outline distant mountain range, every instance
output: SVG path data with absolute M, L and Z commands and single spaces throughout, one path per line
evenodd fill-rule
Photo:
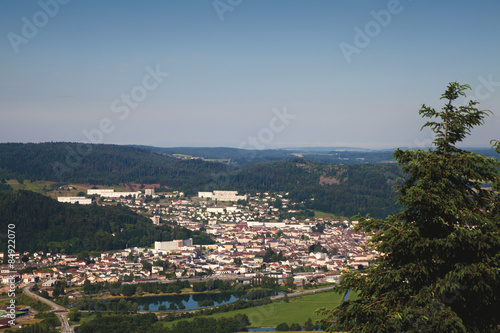
M 284 161 L 294 157 L 302 157 L 311 161 L 326 163 L 345 164 L 376 163 L 391 163 L 395 162 L 392 155 L 395 149 L 373 149 L 354 147 L 299 147 L 275 149 L 254 150 L 220 147 L 177 147 L 163 148 L 159 147 L 134 145 L 133 147 L 141 148 L 162 154 L 173 156 L 180 158 L 198 158 L 208 160 L 218 160 L 222 162 L 234 165 L 250 165 L 266 163 L 278 161 Z M 487 156 L 498 158 L 498 154 L 493 149 L 472 147 L 466 149 Z M 417 149 L 413 148 L 403 147 L 402 149 Z

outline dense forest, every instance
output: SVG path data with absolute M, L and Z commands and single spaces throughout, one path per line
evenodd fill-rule
M 196 159 L 180 159 L 135 147 L 112 145 L 87 145 L 68 143 L 43 143 L 41 144 L 0 144 L 0 179 L 38 180 L 109 185 L 132 182 L 143 183 L 153 183 L 183 191 L 190 195 L 202 191 L 218 189 L 235 190 L 252 193 L 267 191 L 280 191 L 289 192 L 290 198 L 297 201 L 306 201 L 306 208 L 330 212 L 343 216 L 369 213 L 376 217 L 383 217 L 397 212 L 399 208 L 395 203 L 393 185 L 401 173 L 395 164 L 354 164 L 350 165 L 316 162 L 296 157 L 283 161 L 245 166 L 239 166 Z
M 211 173 L 221 172 L 224 166 L 219 163 L 211 163 L 200 160 L 183 160 L 142 149 L 126 146 L 101 144 L 97 145 L 89 144 L 63 143 L 43 143 L 37 144 L 8 143 L 0 145 L 0 179 L 46 180 L 51 181 L 110 185 L 130 182 L 157 183 L 183 190 L 202 186 Z
M 125 207 L 114 206 L 76 205 L 60 203 L 46 196 L 29 191 L 0 191 L 0 228 L 6 231 L 9 224 L 15 224 L 16 240 L 16 249 L 21 252 L 26 251 L 49 251 L 69 254 L 87 251 L 103 251 L 134 246 L 150 246 L 156 241 L 165 241 L 192 238 L 195 244 L 203 244 L 212 243 L 211 239 L 204 233 L 198 231 L 194 232 L 185 228 L 169 226 L 154 226 L 148 218 L 139 215 Z M 4 243 L 7 239 L 1 238 L 0 243 Z M 7 248 L 6 244 L 1 244 L 2 248 Z

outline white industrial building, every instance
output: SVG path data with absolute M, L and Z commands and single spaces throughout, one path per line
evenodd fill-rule
M 87 192 L 88 195 L 98 195 L 105 196 L 105 195 L 114 193 L 115 190 L 113 189 L 88 189 Z
M 207 210 L 207 212 L 212 213 L 222 213 L 220 214 L 224 213 L 224 210 L 226 210 L 222 207 L 208 207 Z
M 190 238 L 185 240 L 161 241 L 155 241 L 155 250 L 159 251 L 163 251 L 170 252 L 179 251 L 184 247 L 193 245 L 193 241 L 192 238 Z
M 198 197 L 203 198 L 209 198 L 213 200 L 224 201 L 231 201 L 246 200 L 248 196 L 244 195 L 238 195 L 238 191 L 223 191 L 215 190 L 217 191 L 209 192 L 198 192 Z
M 246 222 L 248 227 L 259 227 L 276 228 L 280 229 L 288 226 L 290 225 L 286 225 L 285 222 L 266 222 L 252 221 L 248 221 Z
M 139 191 L 135 192 L 117 192 L 116 193 L 114 189 L 88 189 L 87 192 L 88 195 L 99 195 L 102 197 L 109 197 L 114 198 L 131 196 L 136 198 L 140 195 L 142 195 L 143 194 Z
M 213 191 L 213 194 L 212 199 L 220 201 L 232 201 L 245 200 L 247 199 L 246 195 L 242 195 L 240 196 L 237 191 Z
M 92 199 L 91 198 L 81 197 L 59 197 L 56 199 L 60 202 L 68 203 L 72 203 L 73 204 L 78 203 L 81 205 L 87 205 L 92 203 Z

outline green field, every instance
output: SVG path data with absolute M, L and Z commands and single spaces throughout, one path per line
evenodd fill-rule
M 224 317 L 231 317 L 239 313 L 246 314 L 249 318 L 252 327 L 275 327 L 277 324 L 285 322 L 288 324 L 297 323 L 303 326 L 309 317 L 313 322 L 324 317 L 313 313 L 320 308 L 333 308 L 339 304 L 343 296 L 330 291 L 316 294 L 312 294 L 296 297 L 291 297 L 289 303 L 278 301 L 273 303 L 261 306 L 227 312 L 214 314 L 210 316 L 202 316 L 205 317 L 219 318 Z M 176 322 L 163 322 L 165 326 L 170 327 Z
M 24 180 L 22 185 L 20 184 L 18 180 L 14 179 L 9 179 L 11 180 L 6 180 L 6 183 L 11 186 L 12 189 L 17 190 L 27 190 L 40 193 L 44 193 L 43 189 L 43 185 L 38 184 L 36 183 L 32 183 L 32 182 L 28 180 Z
M 317 218 L 321 218 L 334 220 L 338 220 L 342 221 L 347 219 L 348 220 L 350 219 L 347 217 L 339 216 L 332 213 L 322 212 L 323 211 L 314 210 L 314 217 Z
M 78 193 L 81 192 L 87 193 L 87 190 L 91 188 L 93 185 L 83 184 L 75 184 L 61 183 L 59 184 L 54 182 L 42 181 L 32 182 L 28 180 L 24 180 L 22 184 L 17 180 L 15 179 L 10 179 L 5 181 L 14 190 L 27 190 L 39 193 L 44 194 L 55 199 L 59 196 L 77 196 Z M 131 191 L 131 189 L 124 186 L 118 185 L 105 187 L 108 188 L 113 189 L 118 192 L 123 191 Z M 66 185 L 75 188 L 70 190 L 63 190 L 58 187 L 62 185 Z

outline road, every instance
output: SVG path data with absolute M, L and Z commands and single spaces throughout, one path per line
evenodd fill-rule
M 334 288 L 334 286 L 327 286 L 329 287 L 325 287 L 311 290 L 307 290 L 300 292 L 291 293 L 287 294 L 289 296 L 287 297 L 292 297 L 301 295 L 313 293 L 321 291 L 329 290 Z M 273 300 L 281 298 L 282 298 L 286 295 L 284 294 L 279 295 L 270 297 L 272 301 Z
M 52 307 L 53 308 L 52 312 L 56 313 L 60 320 L 62 324 L 62 333 L 73 333 L 74 331 L 70 326 L 68 321 L 66 315 L 68 311 L 67 309 L 47 299 L 35 294 L 31 292 L 31 288 L 33 287 L 33 283 L 23 288 L 23 292 L 29 296 L 38 300 Z

